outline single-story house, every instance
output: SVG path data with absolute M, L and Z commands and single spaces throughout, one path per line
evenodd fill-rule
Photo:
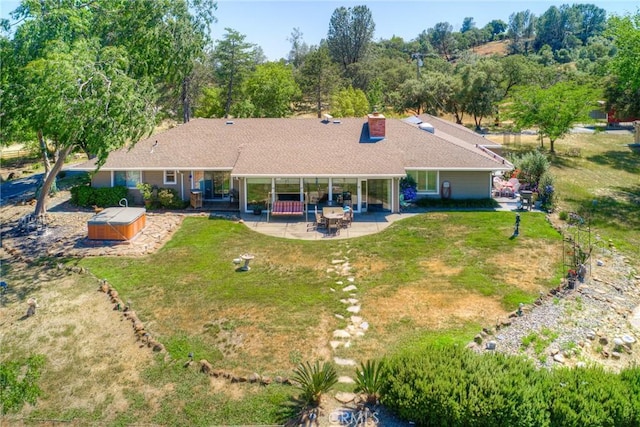
M 282 118 L 222 119 L 195 119 L 144 139 L 131 147 L 111 152 L 103 166 L 92 175 L 92 185 L 96 187 L 123 185 L 131 189 L 136 201 L 142 201 L 135 184 L 143 182 L 162 188 L 174 188 L 185 202 L 197 195 L 205 202 L 227 201 L 238 204 L 239 211 L 248 212 L 254 203 L 263 202 L 270 206 L 277 201 L 291 200 L 304 203 L 308 210 L 326 205 L 348 203 L 356 213 L 377 210 L 396 212 L 400 210 L 400 180 L 408 174 L 416 178 L 418 197 L 437 197 L 457 199 L 488 198 L 492 196 L 492 178 L 495 172 L 512 170 L 513 165 L 484 146 L 491 142 L 464 127 L 430 115 L 415 116 L 405 119 L 390 119 L 374 112 L 365 118 L 319 119 Z M 73 169 L 95 171 L 95 162 L 90 161 Z

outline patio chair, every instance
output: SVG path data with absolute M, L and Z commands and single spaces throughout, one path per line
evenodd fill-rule
M 344 213 L 342 221 L 342 226 L 344 227 L 348 227 L 351 225 L 353 218 L 353 211 L 351 208 L 347 208 L 344 212 Z
M 316 228 L 326 228 L 327 226 L 327 222 L 325 218 L 320 214 L 316 212 L 315 215 L 315 222 Z
M 510 178 L 508 182 L 511 188 L 513 193 L 512 197 L 516 197 L 515 196 L 519 191 L 521 185 L 518 179 L 516 178 Z
M 504 188 L 505 189 L 506 185 L 506 181 L 497 176 L 493 178 L 493 193 L 495 197 L 499 197 L 498 196 L 502 197 L 503 193 Z
M 335 220 L 331 220 L 327 221 L 327 233 L 330 235 L 336 235 L 336 236 L 340 234 L 340 229 L 342 225 L 341 220 L 337 219 L 333 219 Z

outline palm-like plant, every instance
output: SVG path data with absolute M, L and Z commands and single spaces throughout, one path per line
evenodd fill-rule
M 325 362 L 321 365 L 317 360 L 313 366 L 308 362 L 302 363 L 295 369 L 293 378 L 298 384 L 298 388 L 302 389 L 302 399 L 308 404 L 319 405 L 322 394 L 328 392 L 337 382 L 337 374 L 334 367 L 330 363 Z
M 367 403 L 376 404 L 380 396 L 380 392 L 383 381 L 382 370 L 384 365 L 383 361 L 378 362 L 369 360 L 365 363 L 361 363 L 360 368 L 356 370 L 356 380 L 355 378 L 356 386 L 355 391 L 359 393 L 364 393 L 366 396 Z

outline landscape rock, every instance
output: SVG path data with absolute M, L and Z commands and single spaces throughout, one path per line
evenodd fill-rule
M 558 363 L 563 364 L 565 363 L 565 358 L 562 353 L 558 353 L 553 356 L 553 360 Z
M 213 368 L 212 364 L 205 359 L 199 361 L 200 367 L 200 371 L 205 374 L 208 375 L 212 374 Z
M 353 402 L 356 396 L 354 393 L 346 392 L 337 392 L 335 396 L 336 400 L 343 404 L 347 404 L 348 403 Z

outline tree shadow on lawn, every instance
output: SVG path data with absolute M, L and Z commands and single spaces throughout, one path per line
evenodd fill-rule
M 603 153 L 587 157 L 586 160 L 618 170 L 623 170 L 629 173 L 636 174 L 640 173 L 640 156 L 637 152 L 631 151 L 626 152 L 622 151 L 608 151 Z
M 574 157 L 569 157 L 564 155 L 560 155 L 556 153 L 556 154 L 551 156 L 551 162 L 553 166 L 559 169 L 577 169 L 577 165 Z
M 605 223 L 610 224 L 614 223 L 625 228 L 640 230 L 640 185 L 628 187 L 613 187 L 612 190 L 616 193 L 616 197 L 608 196 L 595 197 L 593 200 L 581 200 L 580 203 L 579 213 L 584 216 L 590 214 L 594 220 Z

